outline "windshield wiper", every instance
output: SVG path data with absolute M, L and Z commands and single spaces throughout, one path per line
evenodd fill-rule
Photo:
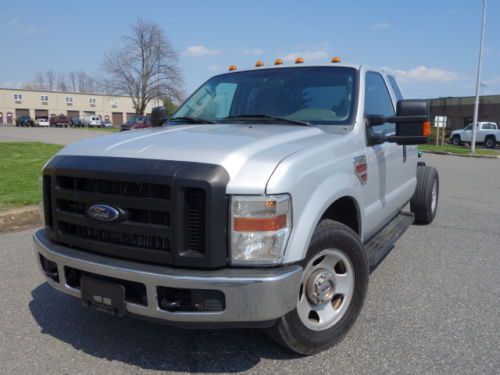
M 237 119 L 242 119 L 247 120 L 256 119 L 273 120 L 283 122 L 290 124 L 306 126 L 311 126 L 311 124 L 307 122 L 298 120 L 295 120 L 283 117 L 278 116 L 274 116 L 262 114 L 243 114 L 239 115 L 236 115 L 228 116 L 222 119 L 222 120 Z
M 214 124 L 214 122 L 212 121 L 203 119 L 198 117 L 188 116 L 182 116 L 180 117 L 175 117 L 170 119 L 169 122 L 172 121 L 185 121 L 194 124 Z

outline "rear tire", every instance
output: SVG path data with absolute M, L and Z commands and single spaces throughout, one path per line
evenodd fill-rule
M 368 287 L 369 267 L 366 254 L 358 235 L 346 225 L 330 220 L 325 219 L 318 224 L 311 240 L 306 258 L 303 262 L 304 270 L 296 308 L 277 320 L 276 324 L 267 331 L 268 336 L 279 344 L 290 350 L 303 355 L 310 355 L 327 349 L 341 341 L 357 319 L 363 305 Z
M 415 222 L 419 224 L 430 224 L 434 219 L 436 215 L 439 195 L 439 178 L 437 170 L 435 168 L 426 166 L 417 167 L 417 185 L 416 190 L 410 202 L 410 210 L 415 214 Z
M 485 140 L 485 147 L 491 149 L 496 147 L 496 140 L 494 136 L 487 136 Z

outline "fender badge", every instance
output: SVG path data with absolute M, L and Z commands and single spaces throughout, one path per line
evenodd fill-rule
M 367 183 L 368 177 L 368 171 L 366 157 L 365 155 L 360 155 L 362 156 L 358 156 L 353 159 L 354 169 L 355 174 L 358 178 L 361 184 L 364 185 Z

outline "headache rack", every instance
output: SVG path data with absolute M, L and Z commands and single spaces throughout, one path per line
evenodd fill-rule
M 225 192 L 229 177 L 224 168 L 211 164 L 143 159 L 78 156 L 56 156 L 44 169 L 43 185 L 46 228 L 49 237 L 52 241 L 82 250 L 117 258 L 164 265 L 209 268 L 224 267 L 227 263 L 228 250 L 227 237 L 227 224 L 228 202 Z M 89 215 L 88 208 L 97 204 L 103 204 L 117 209 L 121 216 L 114 222 L 99 221 Z

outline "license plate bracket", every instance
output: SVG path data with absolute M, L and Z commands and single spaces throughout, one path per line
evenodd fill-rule
M 81 298 L 84 305 L 96 310 L 110 314 L 119 316 L 123 316 L 126 312 L 125 307 L 125 289 L 123 285 L 95 278 L 92 278 L 85 275 L 81 277 Z

